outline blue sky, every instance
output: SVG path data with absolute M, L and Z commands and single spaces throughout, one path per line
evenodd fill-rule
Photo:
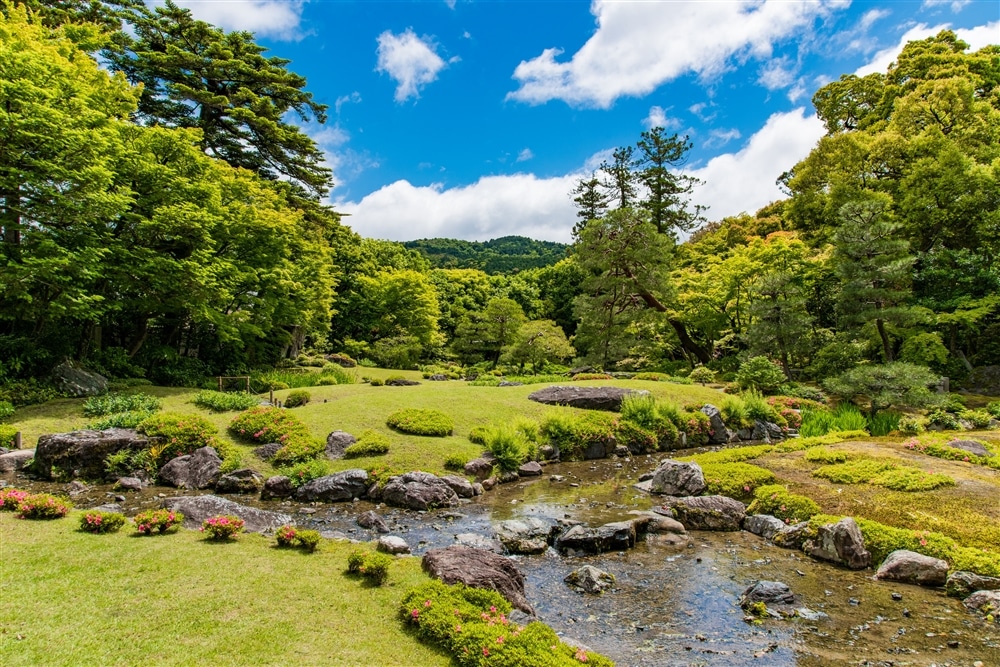
M 326 152 L 336 183 L 330 202 L 351 216 L 345 221 L 363 236 L 400 240 L 442 236 L 482 241 L 510 234 L 568 242 L 576 214 L 568 191 L 617 146 L 633 143 L 653 123 L 690 137 L 693 145 L 686 169 L 706 182 L 693 195 L 712 219 L 756 209 L 780 197 L 774 179 L 805 156 L 823 133 L 809 100 L 818 87 L 844 73 L 884 71 L 905 42 L 951 28 L 975 49 L 1000 40 L 1000 4 L 994 0 L 944 0 L 861 2 L 845 0 L 725 2 L 662 1 L 630 2 L 447 0 L 392 1 L 178 0 L 198 17 L 229 29 L 252 30 L 273 55 L 291 59 L 290 69 L 306 77 L 315 99 L 330 106 L 328 123 L 304 125 Z

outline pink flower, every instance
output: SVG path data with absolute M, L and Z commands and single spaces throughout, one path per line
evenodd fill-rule
M 575 655 L 575 659 L 581 662 L 586 663 L 588 659 L 586 652 L 582 648 L 578 648 Z
M 499 644 L 503 644 L 504 638 L 503 636 L 499 636 L 498 638 L 497 636 L 496 642 Z
M 419 618 L 419 611 L 415 609 L 411 611 L 411 618 L 415 620 Z
M 489 656 L 489 649 L 486 647 L 485 646 L 482 650 L 483 655 L 485 656 Z

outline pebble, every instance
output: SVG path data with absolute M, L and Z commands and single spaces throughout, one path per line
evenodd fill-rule
M 910 609 L 904 608 L 902 612 L 903 616 L 909 618 L 911 615 Z
M 947 646 L 954 649 L 959 648 L 960 644 L 961 643 L 957 640 L 950 640 L 947 642 Z
M 903 598 L 902 594 L 897 592 L 892 592 L 891 595 L 892 600 L 897 601 L 901 601 Z
M 860 605 L 860 601 L 856 598 L 849 598 L 848 603 L 853 606 L 858 606 Z

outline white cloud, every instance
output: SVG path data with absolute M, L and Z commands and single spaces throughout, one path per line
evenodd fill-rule
M 359 103 L 362 101 L 362 97 L 358 91 L 353 91 L 351 94 L 338 97 L 336 100 L 334 105 L 336 113 L 339 114 L 343 105 L 349 103 Z
M 890 15 L 892 13 L 888 10 L 880 9 L 872 9 L 864 14 L 859 24 L 859 29 L 866 32 L 876 22 Z
M 568 60 L 559 61 L 562 50 L 550 47 L 533 59 L 519 63 L 513 75 L 521 86 L 507 98 L 539 105 L 553 99 L 561 99 L 571 104 L 607 108 L 620 96 L 644 96 L 662 83 L 693 72 L 705 79 L 716 76 L 729 68 L 731 60 L 743 61 L 751 57 L 769 58 L 774 42 L 799 34 L 818 17 L 849 4 L 841 0 L 811 0 L 792 2 L 765 0 L 749 3 L 721 2 L 616 2 L 612 0 L 593 0 L 591 7 L 598 27 L 587 43 Z
M 777 90 L 791 86 L 796 80 L 796 67 L 787 57 L 781 57 L 767 62 L 761 69 L 758 82 L 769 90 Z
M 732 141 L 741 137 L 740 131 L 735 128 L 727 130 L 716 129 L 710 132 L 709 139 L 704 142 L 704 147 L 720 147 L 725 145 Z
M 643 125 L 648 129 L 655 127 L 662 127 L 666 130 L 677 129 L 682 125 L 681 120 L 666 116 L 666 110 L 659 106 L 652 106 L 647 117 L 643 121 Z
M 925 0 L 921 8 L 925 9 L 945 5 L 949 5 L 952 11 L 956 13 L 960 12 L 966 5 L 970 4 L 971 0 Z
M 516 159 L 516 162 L 522 162 L 530 160 L 535 157 L 531 149 L 526 147 L 520 151 Z
M 377 71 L 389 74 L 398 84 L 394 97 L 397 102 L 403 102 L 412 97 L 419 97 L 419 91 L 426 85 L 436 80 L 439 72 L 448 65 L 435 51 L 433 42 L 427 38 L 421 39 L 408 27 L 403 33 L 396 35 L 389 31 L 382 32 L 377 38 L 378 44 L 377 52 L 378 58 Z
M 925 39 L 935 35 L 942 30 L 950 29 L 950 24 L 942 24 L 930 27 L 925 24 L 918 24 L 906 32 L 901 38 L 897 44 L 877 52 L 871 61 L 857 70 L 855 74 L 859 76 L 863 76 L 873 73 L 885 73 L 888 69 L 889 65 L 895 61 L 908 41 Z M 997 43 L 1000 32 L 1000 21 L 995 21 L 988 24 L 968 29 L 959 28 L 953 30 L 959 38 L 970 45 L 970 51 L 976 51 L 990 44 Z
M 229 30 L 253 31 L 257 36 L 291 40 L 301 37 L 299 29 L 304 0 L 232 0 L 209 2 L 194 0 L 175 0 L 177 5 L 189 9 L 196 18 L 219 26 Z
M 454 10 L 456 5 L 456 0 L 445 0 L 446 5 L 451 9 Z

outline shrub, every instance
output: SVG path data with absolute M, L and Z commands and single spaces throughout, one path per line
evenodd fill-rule
M 392 558 L 386 554 L 369 552 L 360 550 L 353 550 L 348 558 L 348 572 L 360 575 L 373 584 L 379 586 L 385 582 L 388 576 Z
M 44 403 L 48 401 L 59 397 L 59 392 L 51 384 L 32 378 L 31 379 L 7 381 L 0 388 L 0 399 L 11 403 L 15 408 Z
M 712 370 L 704 366 L 698 366 L 692 370 L 688 376 L 691 381 L 704 385 L 715 380 L 715 372 Z
M 41 493 L 28 495 L 19 501 L 17 510 L 21 519 L 42 520 L 62 518 L 68 513 L 72 506 L 68 501 L 64 501 L 50 494 Z
M 719 408 L 721 416 L 725 424 L 730 428 L 734 430 L 739 430 L 753 427 L 753 421 L 750 417 L 745 402 L 738 396 L 730 395 L 723 399 Z
M 151 535 L 155 532 L 165 533 L 172 528 L 179 525 L 183 522 L 184 514 L 165 509 L 159 509 L 157 510 L 148 510 L 140 512 L 133 517 L 136 529 L 140 534 Z
M 322 367 L 319 378 L 317 380 L 317 384 L 323 384 L 323 381 L 335 380 L 332 384 L 342 385 L 353 384 L 357 382 L 357 376 L 355 371 L 348 371 L 339 365 L 331 364 L 327 364 Z
M 291 548 L 295 543 L 298 532 L 296 528 L 290 525 L 283 525 L 276 530 L 275 535 L 277 546 L 281 548 Z
M 390 442 L 388 436 L 373 430 L 366 430 L 361 435 L 357 442 L 347 447 L 344 452 L 344 458 L 350 458 L 383 455 L 389 452 Z
M 302 406 L 308 404 L 311 399 L 311 395 L 308 391 L 302 390 L 297 390 L 289 393 L 285 398 L 284 405 L 287 408 L 292 408 Z
M 742 498 L 750 496 L 755 489 L 763 485 L 772 484 L 775 480 L 774 474 L 770 471 L 755 465 L 739 462 L 729 462 L 725 463 L 706 463 L 701 465 L 706 482 L 708 493 L 728 496 L 735 498 Z
M 204 520 L 200 530 L 208 535 L 208 539 L 218 541 L 225 541 L 236 539 L 239 533 L 243 531 L 245 527 L 245 521 L 238 517 L 230 515 L 217 515 Z
M 780 426 L 787 425 L 787 422 L 759 391 L 751 389 L 743 393 L 741 396 L 745 406 L 747 415 L 751 420 L 757 420 L 774 423 Z
M 0 400 L 0 422 L 4 421 L 14 415 L 15 411 L 15 407 L 11 402 L 4 400 Z
M 775 484 L 758 487 L 754 493 L 754 500 L 748 508 L 748 513 L 756 513 L 769 514 L 788 523 L 795 523 L 808 520 L 815 515 L 819 514 L 820 506 L 808 497 L 789 492 L 784 486 Z
M 780 367 L 770 361 L 767 357 L 757 356 L 749 359 L 741 365 L 736 375 L 735 382 L 743 389 L 755 389 L 764 393 L 772 393 L 786 381 L 786 377 Z
M 939 409 L 931 412 L 927 415 L 928 424 L 944 430 L 961 430 L 962 426 L 959 421 L 957 416 L 944 410 Z
M 409 408 L 391 414 L 387 419 L 387 426 L 408 434 L 443 437 L 449 435 L 453 432 L 454 426 L 452 419 L 438 410 Z
M 240 411 L 246 410 L 260 404 L 260 398 L 245 392 L 223 392 L 211 390 L 197 392 L 192 400 L 195 405 L 209 410 L 213 412 Z
M 316 459 L 302 461 L 289 466 L 279 468 L 278 472 L 290 479 L 293 486 L 297 488 L 313 480 L 327 475 L 332 472 L 331 462 L 324 458 L 318 458 Z
M 316 550 L 321 540 L 321 536 L 319 532 L 314 530 L 298 530 L 295 540 L 298 546 L 305 551 L 311 553 Z
M 125 393 L 114 392 L 98 396 L 93 396 L 87 399 L 83 408 L 84 415 L 94 417 L 126 412 L 146 412 L 150 413 L 158 411 L 161 405 L 158 398 L 143 393 Z
M 633 379 L 637 380 L 652 381 L 666 381 L 668 376 L 664 373 L 650 372 L 642 372 L 634 374 Z
M 503 471 L 515 471 L 525 460 L 529 443 L 523 433 L 508 425 L 500 425 L 492 428 L 487 432 L 484 445 L 496 459 L 496 465 Z
M 472 443 L 481 445 L 485 444 L 486 435 L 488 434 L 490 427 L 482 425 L 471 428 L 468 438 Z
M 594 443 L 609 441 L 614 435 L 614 429 L 615 419 L 611 414 L 593 411 L 589 411 L 577 416 L 573 421 L 572 439 L 559 445 L 562 460 L 582 460 L 586 450 Z
M 158 470 L 152 453 L 149 449 L 135 450 L 124 449 L 109 455 L 105 458 L 105 467 L 106 477 L 115 478 L 132 475 L 139 471 L 143 471 L 151 477 L 155 476 Z
M 992 418 L 990 413 L 985 410 L 980 409 L 978 410 L 965 410 L 959 413 L 959 418 L 970 423 L 973 428 L 978 429 L 984 429 L 989 428 Z
M 939 407 L 947 412 L 956 413 L 960 413 L 966 409 L 966 401 L 965 397 L 959 394 L 951 393 L 945 396 Z
M 994 401 L 989 403 L 986 407 L 987 412 L 996 419 L 1000 419 L 1000 401 Z
M 614 432 L 618 444 L 626 446 L 632 453 L 637 454 L 651 453 L 658 450 L 658 436 L 654 431 L 647 429 L 635 422 L 622 419 L 615 426 Z
M 0 424 L 0 447 L 13 448 L 15 443 L 16 436 L 19 431 L 18 427 L 4 424 Z
M 376 378 L 371 378 L 369 381 L 370 386 L 376 387 L 379 386 L 383 386 L 384 383 L 382 379 Z
M 260 406 L 243 412 L 236 416 L 228 427 L 228 431 L 237 439 L 261 444 L 275 442 L 282 443 L 284 447 L 280 448 L 271 462 L 276 466 L 285 466 L 316 458 L 325 448 L 325 443 L 313 437 L 306 426 L 296 417 L 288 411 L 279 408 Z
M 471 460 L 468 456 L 460 454 L 452 454 L 447 457 L 444 462 L 444 468 L 450 470 L 462 472 L 466 464 Z
M 610 380 L 614 377 L 605 373 L 578 373 L 570 378 L 573 381 L 602 380 Z
M 540 428 L 538 422 L 532 419 L 525 417 L 517 417 L 513 423 L 513 428 L 522 434 L 528 442 L 536 443 L 539 441 L 540 433 Z
M 154 412 L 144 411 L 129 411 L 125 412 L 119 412 L 110 414 L 88 423 L 87 428 L 101 431 L 112 428 L 135 428 L 144 421 L 155 414 Z
M 901 417 L 896 428 L 905 435 L 915 435 L 926 431 L 927 420 L 921 417 L 917 416 L 906 415 Z
M 688 377 L 678 376 L 668 376 L 665 381 L 672 383 L 685 385 L 689 385 L 693 384 L 693 380 Z
M 175 457 L 191 453 L 197 449 L 207 446 L 219 449 L 220 445 L 216 437 L 217 431 L 216 427 L 203 417 L 197 415 L 173 413 L 161 413 L 149 417 L 136 426 L 137 431 L 158 441 L 149 447 L 158 468 Z
M 826 464 L 843 463 L 848 460 L 848 454 L 845 452 L 830 450 L 828 447 L 813 447 L 807 451 L 804 457 L 808 462 Z
M 98 534 L 112 533 L 116 532 L 122 528 L 126 522 L 126 518 L 123 514 L 115 512 L 88 511 L 81 518 L 80 527 L 82 531 Z
M 927 387 L 937 382 L 938 377 L 925 367 L 902 362 L 893 362 L 885 365 L 870 365 L 858 366 L 836 377 L 826 379 L 823 384 L 827 391 L 848 401 L 863 396 L 869 403 L 869 414 L 873 415 L 878 412 L 893 407 L 909 407 L 918 408 L 933 404 L 938 400 Z
M 21 501 L 28 497 L 31 493 L 14 488 L 4 488 L 0 490 L 0 511 L 17 511 Z
M 712 433 L 710 421 L 706 415 L 697 410 L 690 410 L 682 413 L 683 426 L 677 427 L 686 434 L 687 446 L 692 447 L 698 447 L 706 445 Z
M 1000 470 L 1000 456 L 993 455 L 983 456 L 977 456 L 964 450 L 952 447 L 950 442 L 943 444 L 935 442 L 922 443 L 916 438 L 911 438 L 902 444 L 909 450 L 915 450 L 932 457 L 972 463 Z M 989 446 L 986 448 L 996 450 L 995 446 Z

